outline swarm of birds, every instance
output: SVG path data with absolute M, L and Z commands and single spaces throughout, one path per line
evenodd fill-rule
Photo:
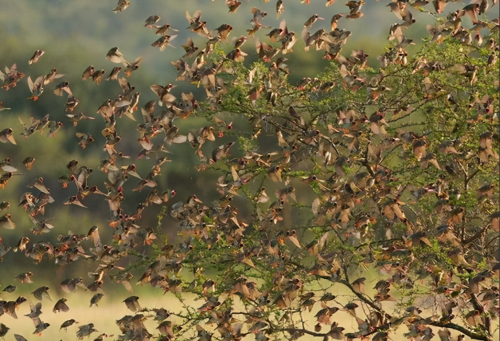
M 0 128 L 0 142 L 13 144 L 39 133 L 53 139 L 60 130 L 69 132 L 83 154 L 99 140 L 78 125 L 84 119 L 102 127 L 102 161 L 97 165 L 85 165 L 77 160 L 68 161 L 65 173 L 56 178 L 68 197 L 62 203 L 83 210 L 99 200 L 108 203 L 111 240 L 102 240 L 99 226 L 92 226 L 87 232 L 59 235 L 56 242 L 21 237 L 16 245 L 5 245 L 0 236 L 0 261 L 8 254 L 24 255 L 37 264 L 48 259 L 62 268 L 85 259 L 96 265 L 88 278 L 67 278 L 59 282 L 61 290 L 69 295 L 78 290 L 92 291 L 88 309 L 101 309 L 107 298 L 102 286 L 106 282 L 120 283 L 132 295 L 132 282 L 180 294 L 184 289 L 199 293 L 206 301 L 195 309 L 202 323 L 193 324 L 197 340 L 210 341 L 215 331 L 205 326 L 213 323 L 222 340 L 239 340 L 252 333 L 256 340 L 268 340 L 267 334 L 276 329 L 295 339 L 306 333 L 329 340 L 389 340 L 390 330 L 406 323 L 406 339 L 430 340 L 435 336 L 432 327 L 440 327 L 437 336 L 442 340 L 463 340 L 452 337 L 448 327 L 472 337 L 491 334 L 491 320 L 499 314 L 498 265 L 485 258 L 486 266 L 476 272 L 479 256 L 464 253 L 464 246 L 481 242 L 491 230 L 499 232 L 499 212 L 491 212 L 485 227 L 466 235 L 462 227 L 468 212 L 451 198 L 462 189 L 452 188 L 444 179 L 464 173 L 466 191 L 475 174 L 498 161 L 498 93 L 478 97 L 466 91 L 470 124 L 483 127 L 476 141 L 476 153 L 470 153 L 459 139 L 443 139 L 433 146 L 426 132 L 418 132 L 395 123 L 431 101 L 443 99 L 448 105 L 457 107 L 462 95 L 447 91 L 431 75 L 444 71 L 466 81 L 463 85 L 472 88 L 483 74 L 498 71 L 498 19 L 488 22 L 486 15 L 497 1 L 475 0 L 453 12 L 445 13 L 449 1 L 393 0 L 386 5 L 399 21 L 389 27 L 388 47 L 377 59 L 381 70 L 367 80 L 368 56 L 363 50 L 353 50 L 347 58 L 342 52 L 352 33 L 341 28 L 344 20 L 363 20 L 365 1 L 326 2 L 329 13 L 311 14 L 298 36 L 283 18 L 278 27 L 266 26 L 267 12 L 236 0 L 225 0 L 229 15 L 239 15 L 249 26 L 244 35 L 234 37 L 232 25 L 207 23 L 199 10 L 185 13 L 189 31 L 194 33 L 182 47 L 183 55 L 171 63 L 177 72 L 176 81 L 204 88 L 207 97 L 197 99 L 192 92 L 174 95 L 175 83 L 150 84 L 151 93 L 141 94 L 130 82 L 143 66 L 143 58 L 128 59 L 117 46 L 102 55 L 115 66 L 110 72 L 90 65 L 83 70 L 81 81 L 93 81 L 97 87 L 117 82 L 120 92 L 95 108 L 94 115 L 77 114 L 79 85 L 63 81 L 51 86 L 55 95 L 67 98 L 59 107 L 66 112 L 64 123 L 47 115 L 20 121 L 18 126 Z M 31 177 L 32 169 L 43 166 L 43 160 L 11 154 L 0 161 L 0 189 L 5 189 L 21 175 L 31 180 L 17 202 L 0 201 L 0 229 L 16 229 L 16 218 L 9 213 L 11 204 L 23 207 L 32 224 L 30 231 L 36 236 L 51 235 L 54 228 L 45 210 L 57 203 L 44 177 Z M 338 89 L 356 94 L 366 91 L 367 97 L 358 96 L 359 104 L 329 110 L 330 122 L 324 130 L 319 118 L 310 119 L 300 100 L 286 101 L 282 89 L 292 71 L 284 62 L 299 46 L 310 53 L 321 51 L 322 57 L 337 66 L 330 78 L 303 77 L 292 89 L 301 100 L 310 95 L 328 99 Z M 172 204 L 176 189 L 159 188 L 159 180 L 172 144 L 190 144 L 199 160 L 198 171 L 227 164 L 215 185 L 222 198 L 213 204 L 205 203 L 194 193 Z M 179 274 L 201 242 L 209 250 L 228 248 L 235 265 L 254 270 L 264 258 L 273 271 L 272 288 L 261 289 L 255 280 L 242 275 L 224 284 L 208 278 L 185 285 Z M 120 331 L 119 340 L 173 340 L 185 331 L 165 308 L 142 308 L 136 295 L 122 301 L 133 314 L 115 320 Z M 245 92 L 234 106 L 253 114 L 261 107 L 268 111 L 252 115 L 252 140 L 273 124 L 278 149 L 272 152 L 247 151 L 241 158 L 230 158 L 238 141 L 216 142 L 234 133 L 232 121 L 224 119 L 223 111 L 232 86 L 240 86 Z M 412 59 L 406 49 L 416 43 L 406 35 L 419 16 L 438 16 L 437 25 L 427 25 L 428 43 L 445 44 L 448 39 L 458 43 L 466 51 L 483 51 L 483 64 L 444 65 L 438 58 L 420 55 Z M 155 205 L 169 205 L 169 215 L 181 223 L 181 244 L 161 244 L 158 257 L 148 264 L 137 281 L 123 260 L 158 242 L 157 230 L 142 225 L 141 218 Z M 309 209 L 315 225 L 328 226 L 329 230 L 310 242 L 291 226 L 289 207 L 302 200 L 291 177 L 297 163 L 313 155 L 317 169 L 328 170 L 329 178 L 319 178 L 313 171 L 301 174 L 299 180 L 312 188 L 316 196 Z M 0 300 L 0 314 L 17 319 L 18 306 L 28 301 L 35 334 L 42 335 L 47 328 L 56 328 L 42 321 L 42 304 L 54 304 L 52 313 L 63 314 L 72 310 L 67 297 L 56 299 L 52 289 L 45 285 L 33 290 L 31 299 Z M 325 252 L 332 239 L 344 237 L 345 244 L 369 250 L 361 263 L 372 264 L 375 256 L 383 278 L 368 290 L 366 277 L 346 278 L 337 252 Z M 28 67 L 19 61 L 0 73 L 4 97 L 27 84 L 31 95 L 27 100 L 37 101 L 49 85 L 66 76 L 53 67 L 46 75 L 26 75 Z M 411 290 L 417 285 L 414 279 L 428 282 L 436 294 L 436 314 L 427 317 L 420 307 L 410 306 L 398 317 L 384 313 L 383 305 L 396 301 L 393 287 Z M 392 90 L 386 80 L 398 66 L 421 78 L 425 98 L 411 106 L 378 106 Z M 299 251 L 312 258 L 306 275 L 345 284 L 357 300 L 340 304 L 332 293 L 305 292 L 305 279 L 290 274 L 291 261 Z M 400 185 L 398 168 L 382 164 L 398 148 L 423 172 L 439 172 L 435 182 Z M 269 304 L 285 311 L 293 306 L 316 313 L 314 331 L 302 328 L 279 328 L 291 315 L 274 324 L 265 313 Z M 155 14 L 144 20 L 144 29 L 151 30 L 151 46 L 167 54 L 179 32 Z M 275 201 L 263 185 L 248 198 L 256 208 L 252 223 L 242 217 L 233 201 L 263 174 L 275 190 Z M 421 229 L 422 221 L 409 200 L 416 201 L 433 196 L 438 227 L 431 235 Z M 60 327 L 61 334 L 72 329 L 80 341 L 94 336 L 96 341 L 113 336 L 95 328 L 95 321 L 85 324 L 69 318 Z M 182 132 L 175 121 L 209 111 L 212 122 L 189 132 Z M 475 200 L 492 208 L 499 190 L 495 184 L 486 183 L 477 188 Z M 448 269 L 427 260 L 420 250 L 439 246 L 447 247 Z M 122 203 L 132 191 L 149 192 L 133 211 L 123 210 Z M 142 118 L 135 135 L 119 131 L 119 118 L 137 119 L 138 111 Z M 242 75 L 233 69 L 252 53 L 263 63 Z M 333 313 L 349 314 L 358 324 L 350 334 L 333 319 Z M 121 150 L 125 140 L 141 147 L 135 162 Z M 231 302 L 235 296 L 248 303 L 248 312 L 232 315 Z M 38 275 L 28 270 L 13 278 L 21 285 L 35 282 Z M 119 0 L 113 12 L 131 11 L 139 2 Z M 456 328 L 454 316 L 467 309 L 462 318 L 474 329 Z M 276 0 L 276 18 L 287 15 L 285 0 Z M 416 277 L 412 267 L 419 251 L 424 263 Z M 259 232 L 260 244 L 246 245 L 246 235 Z M 28 61 L 28 66 L 44 58 L 45 52 L 37 49 Z M 107 179 L 103 186 L 92 180 L 95 170 L 104 173 Z M 143 322 L 156 321 L 158 332 L 150 333 Z M 370 245 L 369 240 L 382 230 L 383 242 Z M 256 52 L 242 49 L 247 40 L 254 40 Z M 214 53 L 222 45 L 232 49 L 221 57 Z M 278 110 L 282 116 L 272 124 L 267 116 Z M 10 328 L 0 322 L 0 338 L 8 334 Z M 148 164 L 149 171 L 140 174 L 137 164 Z M 474 172 L 463 166 L 472 161 L 478 166 Z M 123 185 L 133 177 L 136 184 L 132 189 Z M 17 289 L 11 284 L 2 290 L 10 294 Z M 329 15 L 326 27 L 314 30 Z M 203 38 L 203 44 L 195 46 L 196 35 Z M 454 269 L 462 276 L 459 283 L 453 273 Z M 261 30 L 266 31 L 265 38 L 255 36 Z M 397 238 L 397 226 L 405 232 Z M 16 340 L 26 340 L 22 335 L 14 334 Z M 367 114 L 369 105 L 378 109 Z M 213 152 L 205 156 L 207 144 Z M 359 207 L 371 206 L 361 214 Z M 148 95 L 154 100 L 142 101 Z

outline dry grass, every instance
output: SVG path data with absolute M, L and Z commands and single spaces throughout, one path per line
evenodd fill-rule
M 89 308 L 89 301 L 93 294 L 80 289 L 73 293 L 63 295 L 68 299 L 67 303 L 70 308 L 69 312 L 53 313 L 52 309 L 58 296 L 52 295 L 53 301 L 43 299 L 42 304 L 43 314 L 39 317 L 45 322 L 50 323 L 50 327 L 43 332 L 41 336 L 33 335 L 35 328 L 31 320 L 24 315 L 29 313 L 29 303 L 38 303 L 28 292 L 22 294 L 30 300 L 19 307 L 17 320 L 5 314 L 0 317 L 0 323 L 6 324 L 10 329 L 4 340 L 14 340 L 14 334 L 19 334 L 30 340 L 77 340 L 76 335 L 79 326 L 90 323 L 94 324 L 95 328 L 100 331 L 83 340 L 92 340 L 102 333 L 114 336 L 107 340 L 116 340 L 121 333 L 116 324 L 116 320 L 124 316 L 134 314 L 121 302 L 131 294 L 123 294 L 120 289 L 115 292 L 106 292 L 98 307 Z M 173 294 L 169 293 L 163 296 L 160 292 L 151 292 L 150 288 L 137 287 L 134 294 L 140 297 L 139 303 L 144 308 L 158 308 L 162 307 L 170 311 L 181 312 L 182 305 Z M 355 332 L 358 327 L 354 318 L 344 311 L 339 311 L 330 319 L 347 329 L 345 332 Z M 332 291 L 337 296 L 336 303 L 328 304 L 338 306 L 347 303 L 350 297 L 341 285 L 335 285 Z M 321 307 L 318 302 L 312 311 L 304 314 L 307 328 L 312 330 L 316 322 L 314 316 Z M 403 324 L 392 336 L 392 340 L 405 340 L 404 334 L 409 330 Z M 151 319 L 144 322 L 150 334 L 158 336 L 157 323 Z M 75 319 L 79 323 L 68 328 L 67 332 L 59 329 L 62 323 L 70 319 Z M 199 307 L 205 302 L 188 299 L 184 302 L 195 308 Z M 18 296 L 19 292 L 2 295 L 4 300 L 12 300 Z M 384 302 L 383 306 L 391 313 L 395 302 Z M 364 319 L 365 313 L 362 308 L 356 308 L 357 317 Z M 301 341 L 314 340 L 320 339 L 307 335 L 300 338 Z M 236 309 L 244 309 L 240 301 L 235 299 Z M 203 326 L 209 331 L 216 326 Z M 245 340 L 254 340 L 253 335 L 249 335 Z M 323 325 L 322 332 L 328 331 L 328 327 Z M 185 336 L 193 336 L 194 331 L 185 334 Z M 437 329 L 434 330 L 437 336 Z M 181 319 L 176 321 L 181 323 Z

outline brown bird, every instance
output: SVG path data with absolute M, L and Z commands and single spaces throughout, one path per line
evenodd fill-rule
M 139 298 L 138 296 L 131 296 L 127 298 L 123 301 L 126 304 L 127 308 L 133 312 L 136 312 L 142 309 L 138 302 Z
M 164 35 L 162 36 L 151 44 L 151 46 L 156 47 L 158 47 L 160 51 L 164 51 L 167 46 L 171 46 L 174 47 L 169 43 L 177 37 L 177 35 L 171 35 L 173 36 L 166 35 Z
M 76 290 L 76 287 L 82 284 L 83 283 L 83 279 L 81 277 L 79 278 L 69 278 L 64 280 L 60 282 L 60 286 L 62 290 L 68 293 L 70 293 Z
M 26 168 L 26 170 L 30 171 L 36 159 L 32 157 L 28 157 L 24 159 L 22 163 Z
M 118 79 L 118 75 L 122 68 L 123 67 L 114 67 L 110 73 L 106 78 L 106 81 L 112 80 L 116 80 Z
M 478 3 L 473 3 L 464 7 L 459 13 L 457 17 L 457 19 L 465 15 L 467 15 L 471 20 L 473 24 L 477 24 L 479 22 L 478 17 L 480 9 L 480 4 Z
M 56 313 L 61 312 L 65 312 L 69 311 L 69 307 L 66 305 L 67 299 L 65 298 L 61 298 L 61 299 L 57 301 L 53 309 L 53 312 Z
M 361 0 L 359 1 L 349 1 L 345 4 L 349 7 L 350 13 L 345 17 L 347 18 L 354 19 L 358 18 L 363 17 L 364 14 L 361 12 L 360 11 L 363 6 L 365 3 L 365 1 Z
M 91 77 L 94 82 L 95 83 L 99 85 L 100 85 L 102 80 L 105 73 L 105 70 L 103 69 L 99 71 L 99 70 L 94 71 L 94 73 L 92 73 Z
M 208 30 L 206 26 L 206 22 L 202 21 L 201 20 L 201 10 L 197 10 L 193 15 L 192 18 L 188 11 L 186 11 L 185 15 L 189 25 L 188 29 L 192 31 L 209 39 L 211 38 L 210 32 Z
M 21 238 L 16 246 L 13 250 L 14 252 L 21 251 L 25 251 L 27 247 L 27 245 L 30 241 L 31 240 L 27 237 L 21 237 Z
M 92 74 L 94 74 L 95 69 L 93 65 L 89 65 L 85 70 L 82 75 L 82 80 L 86 80 L 92 76 Z
M 78 340 L 83 340 L 84 337 L 98 331 L 94 328 L 94 324 L 93 323 L 89 323 L 89 324 L 81 326 L 79 328 L 77 332 L 77 336 Z
M 0 323 L 0 337 L 4 338 L 4 337 L 8 332 L 11 329 L 2 323 Z
M 113 9 L 114 14 L 115 13 L 122 12 L 127 8 L 129 7 L 130 3 L 130 1 L 128 0 L 118 0 L 117 6 Z
M 241 4 L 241 2 L 236 0 L 226 0 L 225 2 L 229 9 L 229 13 L 235 13 Z
M 101 300 L 104 295 L 105 294 L 99 293 L 97 293 L 91 298 L 90 303 L 90 307 L 92 307 L 94 305 L 98 306 L 97 302 L 98 303 Z
M 76 136 L 80 140 L 78 144 L 80 147 L 80 148 L 84 149 L 91 143 L 95 141 L 94 137 L 91 134 L 87 133 L 78 133 L 77 131 Z
M 32 292 L 32 293 L 35 298 L 41 301 L 42 301 L 43 296 L 51 301 L 52 301 L 49 294 L 48 293 L 49 287 L 45 286 L 43 286 Z
M 39 58 L 46 53 L 42 50 L 36 50 L 34 54 L 27 63 L 30 64 L 30 65 L 34 63 L 38 62 Z
M 132 72 L 138 69 L 140 66 L 142 62 L 143 58 L 142 57 L 138 57 L 133 61 L 135 62 L 127 62 L 123 63 L 126 64 L 126 68 L 124 72 L 127 77 L 130 77 Z
M 345 15 L 342 13 L 338 14 L 334 14 L 336 15 L 332 16 L 331 23 L 331 31 L 335 31 L 336 30 L 338 26 L 338 21 Z
M 64 330 L 67 331 L 67 328 L 73 325 L 79 323 L 75 320 L 73 319 L 69 319 L 71 320 L 68 320 L 62 323 L 61 328 L 60 326 L 60 330 L 62 329 L 66 329 Z
M 9 229 L 13 229 L 15 228 L 15 224 L 11 219 L 11 215 L 8 213 L 7 213 L 2 216 L 0 216 L 0 227 L 2 228 Z M 0 186 L 2 186 L 1 179 L 0 177 Z
M 145 22 L 145 27 L 149 27 L 152 28 L 154 24 L 160 20 L 161 18 L 161 17 L 157 15 L 153 15 L 149 17 L 148 17 Z
M 304 24 L 305 29 L 306 28 L 310 28 L 317 20 L 325 20 L 317 14 L 315 14 L 309 18 Z
M 44 81 L 44 76 L 39 76 L 35 81 L 34 83 L 29 76 L 27 80 L 30 92 L 32 93 L 32 96 L 27 99 L 32 99 L 33 101 L 37 101 L 39 97 L 43 92 L 44 91 L 43 87 Z
M 25 272 L 20 274 L 15 277 L 17 279 L 19 279 L 20 283 L 32 283 L 31 276 L 32 278 L 33 274 L 32 272 Z
M 54 80 L 62 77 L 66 75 L 62 74 L 58 74 L 56 68 L 53 68 L 48 74 L 44 76 L 43 84 L 46 85 L 52 83 Z
M 11 128 L 7 128 L 1 131 L 0 132 L 0 142 L 5 143 L 9 142 L 15 145 L 17 144 L 15 140 L 13 134 L 12 136 L 13 131 Z

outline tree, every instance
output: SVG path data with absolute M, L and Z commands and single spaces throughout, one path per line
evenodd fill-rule
M 98 109 L 107 123 L 104 131 L 108 156 L 99 169 L 109 175 L 103 199 L 109 202 L 114 244 L 101 242 L 97 229 L 91 229 L 86 237 L 94 239 L 94 249 L 85 252 L 76 236 L 58 242 L 69 249 L 54 254 L 60 264 L 72 263 L 77 257 L 96 258 L 99 264 L 91 288 L 99 289 L 111 268 L 119 271 L 108 278 L 130 287 L 131 271 L 142 271 L 138 283 L 173 292 L 184 308 L 180 311 L 141 308 L 135 295 L 124 301 L 134 313 L 117 321 L 124 340 L 140 340 L 152 338 L 141 320 L 154 311 L 161 339 L 238 340 L 296 339 L 306 336 L 328 340 L 387 340 L 402 331 L 407 340 L 431 340 L 436 334 L 443 340 L 452 340 L 452 331 L 476 340 L 491 340 L 498 329 L 499 223 L 498 200 L 498 22 L 481 22 L 476 15 L 485 13 L 484 0 L 467 6 L 428 28 L 429 34 L 412 58 L 405 49 L 412 42 L 402 34 L 414 21 L 407 1 L 391 2 L 390 9 L 404 22 L 391 27 L 391 42 L 380 57 L 378 70 L 367 66 L 367 54 L 356 49 L 346 58 L 341 49 L 350 34 L 336 28 L 329 32 L 308 33 L 317 18 L 306 24 L 302 36 L 307 48 L 325 51 L 324 58 L 331 61 L 330 66 L 314 78 L 306 77 L 296 85 L 288 83 L 289 70 L 278 53 L 289 54 L 297 39 L 283 24 L 275 47 L 257 40 L 258 61 L 248 66 L 239 41 L 227 55 L 219 47 L 231 29 L 222 25 L 212 36 L 199 14 L 187 15 L 191 30 L 207 37 L 208 44 L 191 66 L 183 59 L 171 63 L 178 69 L 178 79 L 205 88 L 205 101 L 184 92 L 178 101 L 171 93 L 172 84 L 150 86 L 165 109 L 155 115 L 156 101 L 149 101 L 142 109 L 144 123 L 139 126 L 141 154 L 158 157 L 148 176 L 143 178 L 113 147 L 119 140 L 115 118 L 135 113 L 134 92 L 124 78 L 120 79 L 126 101 L 109 103 Z M 221 195 L 215 203 L 202 202 L 195 194 L 170 205 L 178 190 L 158 191 L 156 180 L 166 159 L 158 154 L 165 144 L 189 143 L 199 158 L 198 172 L 212 174 L 208 185 Z M 81 205 L 87 194 L 101 192 L 87 183 L 89 171 L 69 164 L 68 183 L 75 182 L 79 192 L 64 203 Z M 119 205 L 127 194 L 122 185 L 131 176 L 141 179 L 135 190 L 151 188 L 145 202 L 139 204 L 136 212 L 125 212 Z M 37 199 L 27 194 L 23 203 L 35 225 L 34 233 L 40 233 L 44 223 L 36 217 L 49 201 L 40 183 L 34 185 L 43 194 Z M 180 222 L 179 242 L 164 239 L 162 222 L 167 214 Z M 162 205 L 156 229 L 141 227 L 141 220 L 153 204 Z M 140 63 L 129 63 L 117 48 L 107 52 L 109 61 L 122 64 L 132 73 Z M 204 119 L 202 125 L 182 135 L 174 120 Z M 348 1 L 350 19 L 360 18 L 362 2 Z M 40 262 L 51 247 L 37 252 L 35 243 L 25 254 Z M 260 28 L 263 12 L 252 9 L 254 29 Z M 174 38 L 164 34 L 154 45 L 163 49 Z M 467 14 L 473 20 L 473 29 L 461 28 L 462 17 Z M 81 149 L 93 142 L 89 134 L 79 134 Z M 94 325 L 86 325 L 78 334 L 81 339 L 94 331 Z M 146 253 L 138 252 L 137 241 L 153 247 Z M 6 185 L 14 173 L 5 169 L 1 184 Z M 8 213 L 1 219 L 1 227 L 12 227 Z M 367 286 L 367 275 L 377 278 L 375 286 Z M 192 295 L 200 302 L 194 306 L 185 302 Z M 352 324 L 338 322 L 337 315 L 353 320 Z M 7 142 L 10 132 L 4 129 L 1 142 Z M 149 18 L 146 24 L 155 27 L 156 18 Z M 116 264 L 129 259 L 129 265 L 121 268 Z M 196 50 L 186 44 L 187 54 Z M 3 79 L 7 86 L 13 75 Z

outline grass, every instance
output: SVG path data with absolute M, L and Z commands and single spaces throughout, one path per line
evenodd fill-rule
M 33 334 L 35 327 L 28 317 L 24 316 L 30 312 L 30 305 L 38 302 L 28 293 L 22 293 L 29 301 L 20 305 L 17 320 L 6 314 L 0 317 L 0 322 L 11 328 L 4 339 L 8 341 L 14 339 L 14 334 L 20 334 L 28 340 L 76 340 L 76 334 L 78 327 L 92 322 L 98 331 L 89 337 L 85 337 L 84 340 L 93 340 L 102 333 L 108 334 L 108 340 L 116 340 L 121 333 L 115 321 L 126 315 L 134 314 L 121 302 L 131 294 L 123 294 L 121 288 L 115 292 L 104 292 L 104 296 L 97 306 L 89 307 L 90 299 L 94 294 L 78 288 L 74 293 L 64 295 L 67 299 L 67 304 L 71 309 L 67 312 L 53 313 L 52 309 L 58 297 L 52 295 L 53 302 L 43 298 L 41 320 L 51 324 L 40 336 Z M 178 312 L 182 311 L 182 305 L 171 292 L 163 296 L 158 292 L 153 292 L 147 287 L 134 287 L 134 294 L 140 297 L 139 302 L 142 308 L 158 308 L 162 307 L 172 312 Z M 356 321 L 345 311 L 340 310 L 330 319 L 346 329 L 344 332 L 355 332 L 358 328 Z M 340 306 L 350 302 L 350 296 L 341 285 L 336 285 L 330 289 L 337 296 L 336 303 L 330 302 L 329 306 Z M 321 308 L 319 301 L 310 312 L 304 313 L 306 329 L 313 330 L 316 320 L 314 316 Z M 151 317 L 144 322 L 147 329 L 153 336 L 158 336 L 158 322 L 153 320 L 153 313 L 144 312 L 145 315 Z M 392 336 L 392 340 L 402 340 L 407 338 L 402 335 L 408 331 L 407 327 L 400 326 Z M 61 324 L 70 318 L 80 322 L 69 327 L 67 331 L 60 330 Z M 204 301 L 196 301 L 188 296 L 185 303 L 195 309 L 202 305 Z M 2 300 L 14 300 L 20 293 L 16 292 L 11 294 L 2 293 Z M 356 308 L 356 315 L 364 320 L 365 312 L 359 303 L 360 308 Z M 392 312 L 392 307 L 397 302 L 383 302 L 383 307 Z M 194 329 L 184 333 L 186 337 L 196 336 Z M 300 340 L 320 340 L 305 334 Z M 434 307 L 427 307 L 431 310 L 421 315 L 425 317 L 430 316 Z M 243 309 L 241 302 L 236 298 L 236 309 Z M 214 330 L 215 325 L 208 326 L 200 323 L 208 331 Z M 173 320 L 177 323 L 182 323 L 181 319 L 171 316 L 168 320 Z M 244 340 L 254 340 L 254 335 L 252 334 L 244 338 Z M 321 332 L 327 332 L 329 327 L 323 324 Z M 246 333 L 246 326 L 242 331 Z M 321 289 L 317 295 L 321 295 Z M 434 331 L 437 336 L 437 328 Z M 240 322 L 244 321 L 240 317 Z

